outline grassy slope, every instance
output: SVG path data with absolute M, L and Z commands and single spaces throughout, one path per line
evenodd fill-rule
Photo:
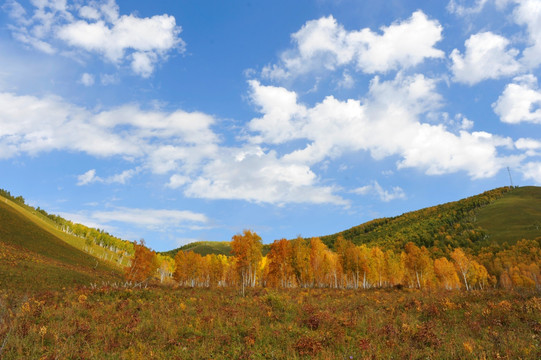
M 419 245 L 432 246 L 437 242 L 443 247 L 447 246 L 456 247 L 483 246 L 496 242 L 500 244 L 504 242 L 511 244 L 521 239 L 533 239 L 541 236 L 541 187 L 521 187 L 508 192 L 488 205 L 475 204 L 484 194 L 461 200 L 415 211 L 391 218 L 376 219 L 338 233 L 320 237 L 328 246 L 332 247 L 337 236 L 341 234 L 347 239 L 357 244 L 377 244 L 400 251 L 406 242 L 411 241 Z M 203 255 L 212 253 L 230 255 L 230 247 L 228 242 L 195 242 L 165 253 L 173 257 L 179 250 L 192 251 Z M 269 246 L 265 244 L 263 254 L 269 253 Z M 450 234 L 452 239 L 446 242 L 444 234 Z M 438 233 L 440 227 L 444 227 L 443 235 Z M 488 236 L 482 240 L 484 234 Z
M 394 245 L 396 250 L 401 248 L 406 242 L 411 241 L 419 245 L 432 246 L 439 242 L 440 246 L 482 247 L 495 242 L 500 244 L 506 241 L 510 244 L 522 239 L 531 239 L 541 236 L 541 187 L 524 187 L 514 189 L 486 205 L 474 205 L 480 199 L 485 195 L 482 194 L 457 201 L 415 211 L 392 218 L 377 219 L 336 234 L 320 237 L 327 245 L 332 246 L 336 237 L 340 234 L 357 244 L 377 244 L 385 246 Z M 444 229 L 444 233 L 450 233 L 452 240 L 448 241 L 438 233 L 440 228 Z M 482 234 L 488 235 L 483 241 Z
M 476 223 L 487 231 L 490 240 L 495 242 L 502 243 L 504 242 L 513 243 L 521 239 L 533 239 L 537 237 L 541 237 L 541 187 L 536 187 L 531 186 L 518 188 L 491 204 L 479 210 Z
M 100 259 L 105 259 L 109 260 L 113 263 L 118 264 L 119 256 L 114 252 L 95 244 L 89 245 L 85 243 L 85 239 L 62 231 L 58 228 L 58 224 L 49 218 L 38 212 L 30 206 L 18 204 L 10 200 L 0 196 L 0 201 L 12 207 L 12 209 L 31 222 L 60 239 L 78 249 L 87 252 Z M 124 267 L 129 265 L 129 258 L 123 257 L 119 266 Z
M 86 284 L 101 280 L 115 280 L 121 278 L 119 269 L 111 265 L 83 252 L 66 242 L 68 235 L 60 237 L 56 233 L 64 234 L 53 228 L 21 207 L 1 197 L 0 200 L 0 288 L 22 291 L 36 291 L 48 289 L 57 289 L 74 284 Z

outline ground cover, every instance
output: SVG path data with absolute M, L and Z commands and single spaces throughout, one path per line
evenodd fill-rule
M 46 292 L 36 296 L 15 298 L 4 292 L 0 294 L 0 342 L 2 359 L 302 359 L 403 359 L 437 358 L 470 359 L 541 359 L 541 297 L 538 292 L 484 291 L 454 291 L 424 292 L 406 289 L 370 290 L 362 291 L 327 289 L 293 289 L 287 290 L 251 289 L 243 298 L 236 289 L 148 288 L 130 289 L 110 285 Z

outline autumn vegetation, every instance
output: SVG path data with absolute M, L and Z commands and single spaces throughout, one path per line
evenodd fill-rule
M 527 236 L 510 241 L 509 233 L 502 237 L 478 224 L 500 213 L 502 200 L 515 204 L 524 197 L 512 198 L 523 189 L 499 188 L 471 198 L 390 218 L 377 220 L 328 237 L 279 239 L 266 246 L 258 234 L 249 229 L 234 235 L 229 243 L 220 243 L 220 251 L 212 252 L 212 244 L 203 243 L 166 253 L 155 253 L 142 241 L 129 243 L 92 228 L 75 235 L 76 224 L 70 225 L 44 212 L 28 207 L 21 198 L 3 196 L 16 204 L 0 203 L 0 359 L 247 359 L 280 358 L 353 359 L 386 358 L 541 359 L 541 239 L 536 228 L 541 203 L 524 205 L 528 210 L 516 232 Z M 98 259 L 91 254 L 103 249 L 105 255 Z M 58 237 L 73 241 L 75 248 Z
M 383 250 L 377 246 L 356 245 L 338 236 L 335 251 L 330 250 L 318 237 L 307 240 L 300 237 L 292 241 L 283 239 L 274 241 L 267 256 L 261 254 L 261 238 L 251 231 L 246 230 L 241 234 L 234 235 L 232 243 L 233 255 L 229 256 L 211 254 L 203 256 L 192 251 L 178 251 L 172 265 L 170 260 L 162 259 L 172 271 L 172 279 L 167 279 L 160 273 L 160 282 L 171 281 L 178 285 L 188 287 L 235 287 L 243 290 L 248 287 L 363 289 L 404 287 L 415 289 L 480 290 L 491 288 L 522 288 L 541 289 L 541 238 L 533 240 L 522 240 L 504 250 L 495 253 L 484 251 L 474 255 L 460 248 L 455 248 L 445 256 L 439 256 L 425 247 L 408 242 L 400 253 L 389 250 Z M 158 276 L 159 261 L 157 255 L 142 245 L 135 245 L 135 258 L 127 272 L 127 280 L 146 281 Z

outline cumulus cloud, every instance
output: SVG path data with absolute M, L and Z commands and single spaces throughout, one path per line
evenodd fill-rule
M 58 97 L 48 97 L 20 96 L 8 93 L 0 93 L 0 158 L 8 158 L 21 154 L 33 155 L 54 150 L 82 152 L 93 156 L 104 157 L 118 156 L 130 160 L 137 159 L 152 170 L 158 169 L 171 160 L 173 168 L 182 168 L 184 163 L 188 168 L 215 147 L 218 137 L 211 129 L 215 118 L 199 112 L 186 112 L 179 110 L 173 112 L 151 111 L 142 110 L 135 105 L 122 106 L 108 110 L 97 112 L 73 105 Z M 115 182 L 121 182 L 130 177 L 132 172 L 117 175 Z M 174 149 L 171 153 L 172 158 L 166 159 L 164 148 Z
M 501 121 L 506 123 L 517 124 L 522 122 L 541 123 L 541 109 L 538 108 L 541 104 L 541 91 L 539 91 L 536 77 L 532 75 L 524 75 L 514 79 L 512 83 L 508 84 L 496 102 L 492 106 L 496 114 L 500 117 Z
M 354 193 L 360 195 L 377 195 L 381 201 L 385 202 L 389 202 L 396 199 L 405 199 L 406 195 L 403 190 L 403 189 L 397 186 L 393 187 L 390 191 L 383 189 L 377 181 L 373 181 L 372 184 L 357 188 L 352 191 Z
M 473 178 L 483 178 L 492 176 L 502 167 L 506 160 L 498 156 L 497 146 L 513 147 L 512 140 L 483 132 L 469 132 L 462 130 L 457 133 L 450 132 L 442 125 L 432 125 L 421 121 L 423 114 L 438 109 L 442 98 L 436 91 L 436 82 L 421 75 L 405 76 L 399 74 L 394 80 L 381 82 L 377 77 L 371 82 L 368 97 L 362 101 L 349 99 L 342 101 L 330 96 L 311 107 L 299 103 L 293 92 L 252 81 L 252 100 L 259 108 L 263 116 L 252 120 L 248 126 L 255 133 L 251 141 L 278 144 L 293 140 L 307 140 L 305 147 L 284 155 L 283 159 L 294 163 L 313 164 L 356 151 L 368 151 L 376 161 L 391 156 L 399 156 L 398 168 L 417 168 L 433 175 L 465 171 Z M 287 135 L 275 130 L 277 121 L 284 128 L 289 129 Z M 279 103 L 280 109 L 273 109 Z
M 509 40 L 499 35 L 494 34 L 490 32 L 485 32 L 472 35 L 465 41 L 465 52 L 463 56 L 458 49 L 454 49 L 450 56 L 452 63 L 451 69 L 453 73 L 455 81 L 472 85 L 487 79 L 494 79 L 515 74 L 522 68 L 516 58 L 519 51 L 513 48 L 507 49 L 509 45 Z
M 342 205 L 347 205 L 347 201 L 334 194 L 335 189 L 331 186 L 319 186 L 317 177 L 310 167 L 302 163 L 286 161 L 277 157 L 274 151 L 265 152 L 259 147 L 238 148 L 222 149 L 216 157 L 203 167 L 201 175 L 188 185 L 185 194 L 194 197 L 213 199 L 235 199 L 276 204 L 295 203 L 332 203 Z
M 413 13 L 410 18 L 381 28 L 379 33 L 367 28 L 359 30 L 348 31 L 331 16 L 309 21 L 298 31 L 291 36 L 295 47 L 286 51 L 281 55 L 279 63 L 267 66 L 262 71 L 262 76 L 273 79 L 281 79 L 301 75 L 313 71 L 332 71 L 342 66 L 353 65 L 357 70 L 367 73 L 383 73 L 393 70 L 397 70 L 418 65 L 428 58 L 442 58 L 444 53 L 433 46 L 442 39 L 442 26 L 436 21 L 430 19 L 420 10 Z
M 136 168 L 108 176 L 99 176 L 94 168 L 77 177 L 77 185 L 125 183 L 136 174 L 143 170 L 158 174 L 171 174 L 167 186 L 174 189 L 183 187 L 186 196 L 214 199 L 239 199 L 256 202 L 279 204 L 290 202 L 303 203 L 326 203 L 347 204 L 344 200 L 335 194 L 336 189 L 332 186 L 320 186 L 320 180 L 307 164 L 286 161 L 275 153 L 249 144 L 228 148 L 220 145 L 220 138 L 211 128 L 216 121 L 213 117 L 203 113 L 178 110 L 171 112 L 141 110 L 137 105 L 127 105 L 97 112 L 72 105 L 58 97 L 46 97 L 20 96 L 8 93 L 0 93 L 0 158 L 9 158 L 22 154 L 35 155 L 53 150 L 82 152 L 95 157 L 119 157 L 138 164 Z
M 114 0 L 100 1 L 93 1 L 86 5 L 76 3 L 68 6 L 66 1 L 48 0 L 31 2 L 34 6 L 32 15 L 28 15 L 25 9 L 15 1 L 9 1 L 9 12 L 16 25 L 10 26 L 15 38 L 41 51 L 51 54 L 57 52 L 57 47 L 63 49 L 66 45 L 75 49 L 101 55 L 106 60 L 115 64 L 120 65 L 127 62 L 135 73 L 143 77 L 149 77 L 153 72 L 158 62 L 166 58 L 171 50 L 176 49 L 180 52 L 184 51 L 185 44 L 179 36 L 182 27 L 176 25 L 175 17 L 166 14 L 143 18 L 138 17 L 132 14 L 120 16 L 118 6 Z
M 512 15 L 515 22 L 520 25 L 526 26 L 528 36 L 529 46 L 523 50 L 523 58 L 520 60 L 529 68 L 534 68 L 541 64 L 541 0 L 520 0 L 522 1 L 515 0 L 516 6 L 513 11 Z

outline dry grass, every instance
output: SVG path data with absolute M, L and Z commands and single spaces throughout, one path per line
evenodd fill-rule
M 31 298 L 13 297 L 4 292 L 0 297 L 0 347 L 4 344 L 0 358 L 5 359 L 295 359 L 305 358 L 328 359 L 402 359 L 436 358 L 541 359 L 541 298 L 539 293 L 516 293 L 496 291 L 480 292 L 449 292 L 427 293 L 405 290 L 344 291 L 338 290 L 254 290 L 242 298 L 235 289 L 184 289 L 162 288 L 134 289 L 105 287 L 91 289 L 85 288 L 55 292 L 46 292 Z

